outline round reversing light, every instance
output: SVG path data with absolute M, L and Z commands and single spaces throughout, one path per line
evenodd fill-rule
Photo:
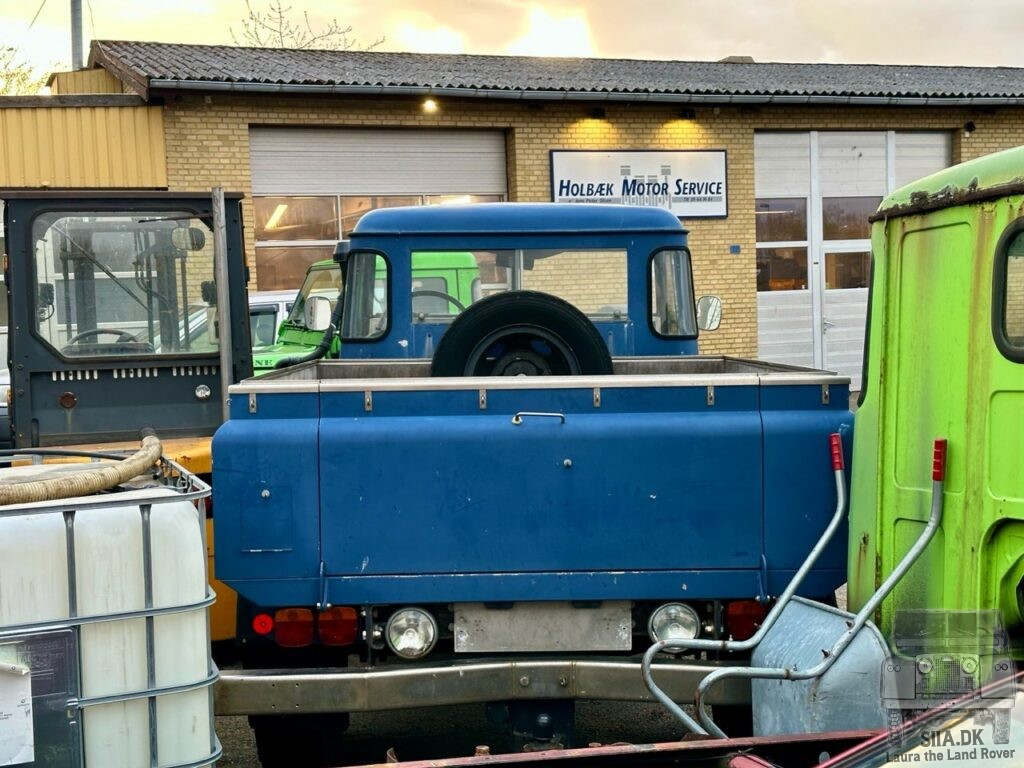
M 417 608 L 403 608 L 393 614 L 388 621 L 385 634 L 387 643 L 391 650 L 403 658 L 413 659 L 423 657 L 432 650 L 436 642 L 438 631 L 436 620 L 427 611 Z
M 917 663 L 918 670 L 923 675 L 929 675 L 933 669 L 933 662 L 929 657 L 925 656 L 920 658 Z
M 692 639 L 698 636 L 700 629 L 700 622 L 696 611 L 688 605 L 680 603 L 668 603 L 657 608 L 651 615 L 648 628 L 650 637 L 654 642 Z

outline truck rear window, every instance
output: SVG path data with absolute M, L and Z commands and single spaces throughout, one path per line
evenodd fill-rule
M 445 296 L 435 296 L 440 315 L 454 315 L 453 308 L 466 307 L 481 297 L 512 290 L 534 290 L 557 296 L 572 304 L 592 319 L 602 321 L 627 321 L 627 255 L 625 250 L 613 249 L 568 250 L 564 249 L 508 249 L 466 252 L 413 252 L 412 257 L 414 311 L 428 296 L 416 284 L 425 285 L 427 280 L 446 281 Z

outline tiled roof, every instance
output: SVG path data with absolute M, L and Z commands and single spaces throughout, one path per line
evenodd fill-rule
M 622 59 L 557 58 L 249 48 L 122 41 L 94 41 L 89 63 L 106 67 L 143 95 L 157 89 L 237 87 L 243 89 L 354 91 L 369 90 L 400 92 L 430 91 L 475 96 L 519 98 L 555 98 L 738 102 L 779 101 L 908 100 L 1013 102 L 1024 98 L 1024 68 L 1004 68 L 735 62 L 653 61 Z

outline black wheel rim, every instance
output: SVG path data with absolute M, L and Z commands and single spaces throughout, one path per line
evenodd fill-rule
M 544 328 L 532 325 L 514 325 L 501 328 L 488 334 L 474 346 L 467 358 L 464 375 L 473 376 L 566 375 L 580 375 L 581 371 L 579 361 L 568 344 L 559 336 Z

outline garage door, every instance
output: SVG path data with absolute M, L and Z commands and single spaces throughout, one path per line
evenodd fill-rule
M 504 132 L 498 131 L 301 128 L 254 128 L 249 129 L 253 195 L 505 195 L 507 186 Z

